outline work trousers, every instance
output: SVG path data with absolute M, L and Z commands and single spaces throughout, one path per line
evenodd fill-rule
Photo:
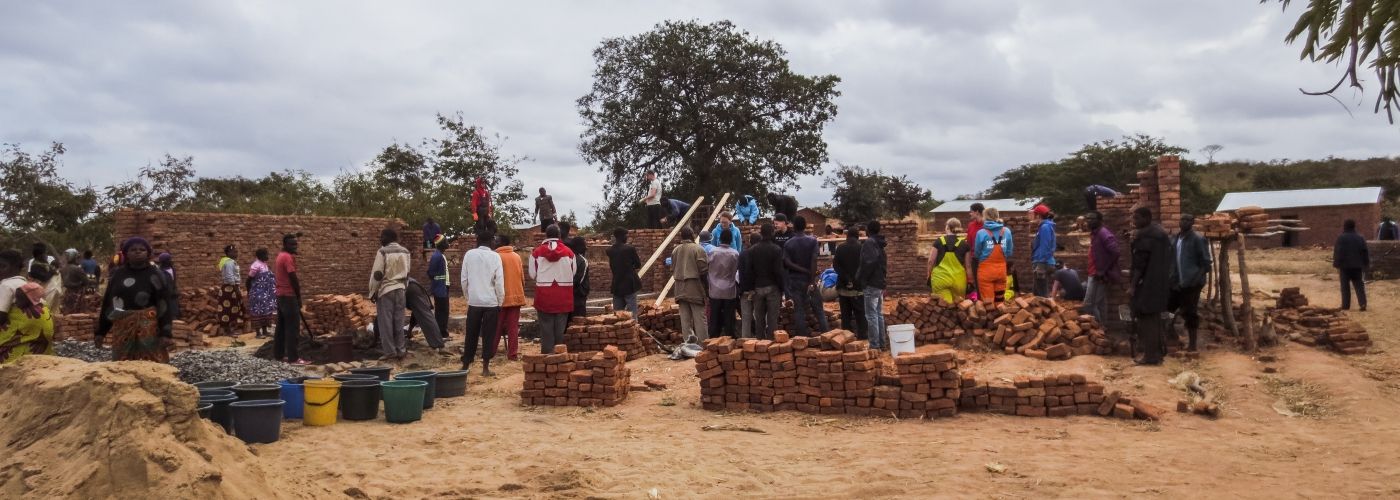
M 1168 311 L 1183 319 L 1188 332 L 1189 342 L 1188 349 L 1196 350 L 1199 324 L 1200 320 L 1198 312 L 1198 307 L 1203 286 L 1195 286 L 1175 289 L 1169 298 Z M 1169 325 L 1167 332 L 1167 336 L 1174 337 L 1173 331 Z
M 444 296 L 442 297 L 434 297 L 434 318 L 438 328 L 441 337 L 444 341 L 450 337 L 449 333 L 450 311 L 450 296 Z
M 859 295 L 848 295 L 838 292 L 842 328 L 855 333 L 860 340 L 868 340 L 868 322 L 865 313 L 863 293 Z
M 496 338 L 504 338 L 506 342 L 507 359 L 515 361 L 518 357 L 519 344 L 518 340 L 519 336 L 519 323 L 520 313 L 522 306 L 512 306 L 510 307 L 502 307 L 498 317 L 496 333 Z M 500 341 L 493 341 L 493 346 L 497 344 Z
M 274 336 L 274 348 L 273 357 L 280 359 L 284 359 L 290 362 L 300 359 L 298 353 L 300 337 L 301 319 L 300 300 L 293 296 L 276 296 L 276 303 L 278 312 Z
M 819 330 L 816 334 L 824 333 L 830 330 L 822 304 L 822 300 L 818 292 L 810 283 L 803 281 L 790 281 L 787 285 L 787 295 L 794 302 L 793 317 L 793 336 L 815 336 L 809 329 L 807 322 L 809 313 L 815 316 Z
M 421 329 L 429 346 L 433 348 L 441 348 L 446 346 L 435 319 L 436 310 L 432 306 L 429 298 L 416 295 L 406 302 L 410 313 L 409 326 L 407 330 L 411 331 L 415 325 Z
M 376 301 L 376 330 L 381 342 L 381 350 L 385 356 L 398 356 L 406 354 L 406 339 L 404 329 L 406 324 L 405 311 L 406 290 L 400 289 L 388 292 L 381 292 Z
M 631 314 L 633 318 L 636 318 L 638 314 L 637 297 L 636 293 L 625 295 L 614 295 L 612 298 L 612 302 L 614 311 L 626 310 Z
M 1143 354 L 1142 362 L 1150 364 L 1161 363 L 1166 353 L 1165 348 L 1164 329 L 1165 323 L 1161 318 L 1161 313 L 1140 314 L 1135 314 L 1135 328 L 1137 339 L 1137 346 Z
M 753 292 L 752 304 L 753 310 L 753 331 L 757 338 L 765 340 L 772 340 L 774 332 L 777 328 L 779 315 L 781 310 L 782 292 L 777 286 L 772 285 L 756 288 Z
M 1367 299 L 1365 289 L 1364 274 L 1364 270 L 1359 268 L 1351 269 L 1340 269 L 1340 276 L 1342 300 L 1341 305 L 1342 309 L 1349 310 L 1351 306 L 1351 292 L 1354 287 L 1358 303 L 1361 308 L 1367 307 Z
M 753 307 L 754 303 L 753 299 L 755 292 L 751 290 L 740 294 L 739 303 L 739 307 L 740 313 L 739 317 L 740 327 L 740 334 L 742 338 L 754 338 L 754 328 Z
M 495 354 L 497 342 L 496 337 L 497 326 L 501 307 L 489 307 L 469 306 L 468 309 L 464 350 L 461 360 L 464 367 L 470 365 L 475 357 L 479 343 L 483 350 L 481 358 L 484 362 L 488 362 Z
M 883 313 L 883 299 L 884 289 L 865 287 L 864 292 L 864 305 L 868 334 L 869 345 L 872 350 L 882 350 L 887 345 L 885 341 L 886 329 L 885 319 Z
M 688 341 L 692 335 L 700 341 L 706 340 L 708 336 L 704 304 L 688 302 L 678 302 L 681 327 L 681 333 L 683 341 Z
M 661 228 L 662 208 L 660 204 L 646 205 L 646 212 L 649 228 L 657 229 Z
M 564 332 L 567 326 L 568 318 L 569 313 L 539 313 L 537 322 L 542 351 L 543 354 L 553 354 L 556 345 L 562 345 L 564 342 Z
M 1100 324 L 1104 324 L 1107 305 L 1106 299 L 1107 297 L 1108 283 L 1103 278 L 1095 276 L 1090 276 L 1086 286 L 1086 294 L 1081 311 L 1094 317 L 1098 320 Z
M 734 337 L 736 330 L 735 314 L 739 304 L 739 299 L 735 298 L 729 299 L 721 299 L 711 298 L 709 303 L 708 330 L 708 337 L 714 338 L 724 335 Z
M 1036 263 L 1032 265 L 1033 283 L 1033 292 L 1036 297 L 1049 297 L 1051 288 L 1051 282 L 1052 276 L 1055 271 L 1055 267 L 1047 263 Z M 1017 285 L 1022 286 L 1018 281 Z

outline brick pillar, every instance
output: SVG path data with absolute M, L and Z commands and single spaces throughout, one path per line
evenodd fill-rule
M 1182 212 L 1181 207 L 1180 182 L 1180 158 L 1172 154 L 1159 157 L 1156 169 L 1156 179 L 1158 198 L 1158 210 L 1154 211 L 1158 216 L 1163 226 L 1169 233 L 1179 230 L 1179 220 Z

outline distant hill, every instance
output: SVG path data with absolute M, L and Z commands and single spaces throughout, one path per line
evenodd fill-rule
M 1380 157 L 1361 160 L 1330 158 L 1315 160 L 1257 162 L 1235 161 L 1201 165 L 1196 172 L 1203 198 L 1198 206 L 1215 207 L 1226 192 L 1343 187 L 1381 186 L 1384 190 L 1386 200 L 1383 209 L 1387 215 L 1400 216 L 1400 157 Z

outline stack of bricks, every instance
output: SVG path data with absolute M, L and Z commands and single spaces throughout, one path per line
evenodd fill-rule
M 895 309 L 887 320 L 887 324 L 910 324 L 916 327 L 916 339 L 919 344 L 934 343 L 952 340 L 973 332 L 985 330 L 989 320 L 992 316 L 983 303 L 969 300 L 965 300 L 957 304 L 948 303 L 940 297 L 917 296 L 901 298 L 896 303 Z
M 958 401 L 961 396 L 962 379 L 958 370 L 959 362 L 950 346 L 939 344 L 931 344 L 918 347 L 914 353 L 903 353 L 893 360 L 899 380 L 898 399 L 891 399 L 892 391 L 883 389 L 877 391 L 874 404 L 877 409 L 892 413 L 901 418 L 922 418 L 951 417 L 956 414 Z
M 992 321 L 993 330 L 987 330 L 986 337 L 993 345 L 1002 347 L 1007 354 L 1016 353 L 1038 359 L 1063 360 L 1076 355 L 1095 354 L 1108 354 L 1112 347 L 1103 329 L 1092 316 L 1079 314 L 1076 310 L 1061 307 L 1050 299 L 1025 295 L 1002 305 L 1000 309 L 1001 314 Z
M 1208 238 L 1220 240 L 1227 239 L 1232 239 L 1236 237 L 1236 227 L 1237 223 L 1234 215 L 1226 212 L 1218 212 L 1197 219 L 1194 227 L 1196 231 Z
M 81 342 L 90 342 L 94 340 L 97 323 L 97 315 L 88 313 L 60 315 L 54 317 L 55 335 L 55 340 L 61 340 L 70 339 Z M 185 321 L 175 320 L 172 325 L 172 339 L 174 343 L 172 350 L 199 349 L 208 347 L 204 333 Z M 109 335 L 104 340 L 105 345 L 110 346 L 113 338 Z
M 1276 309 L 1271 312 L 1277 333 L 1305 345 L 1328 348 L 1342 354 L 1366 354 L 1372 343 L 1366 330 L 1363 326 L 1347 317 L 1345 313 L 1337 309 L 1312 306 L 1303 306 L 1298 308 Z
M 338 334 L 356 331 L 374 322 L 376 317 L 376 306 L 362 295 L 341 295 L 325 294 L 308 297 L 305 301 L 305 320 L 315 334 Z
M 807 413 L 869 415 L 873 413 L 874 389 L 879 371 L 878 351 L 869 349 L 867 341 L 857 341 L 854 333 L 843 330 L 833 330 L 810 340 L 806 349 L 795 350 L 796 374 L 796 409 Z
M 522 364 L 524 371 L 524 385 L 521 392 L 522 404 L 527 405 L 559 406 L 608 407 L 615 406 L 626 399 L 630 386 L 630 370 L 626 365 L 626 353 L 611 345 L 598 352 L 570 353 L 565 346 L 557 346 L 554 354 L 522 354 Z
M 1282 290 L 1276 302 L 1276 308 L 1281 309 L 1295 309 L 1310 305 L 1307 297 L 1300 292 L 1300 288 L 1296 287 L 1290 287 Z
M 1040 376 L 1017 376 L 1011 381 L 998 380 L 989 383 L 980 381 L 972 374 L 965 374 L 960 382 L 962 387 L 958 408 L 963 411 L 982 411 L 1010 415 L 1037 417 L 1063 417 L 1073 415 L 1096 415 L 1116 418 L 1158 420 L 1163 412 L 1152 405 L 1123 396 L 1118 390 L 1106 393 L 1102 383 L 1090 381 L 1083 374 L 1055 374 Z
M 705 349 L 696 358 L 697 375 L 701 382 L 701 400 L 703 408 L 711 410 L 747 410 L 763 412 L 797 409 L 797 401 L 806 399 L 797 392 L 798 370 L 794 350 L 805 349 L 808 341 L 806 337 L 789 340 L 786 334 L 779 332 L 774 340 L 736 339 L 727 336 L 705 341 Z
M 564 341 L 569 351 L 582 352 L 603 351 L 610 347 L 623 351 L 628 359 L 636 359 L 644 356 L 648 353 L 642 340 L 642 331 L 636 320 L 632 318 L 628 311 L 617 311 L 609 314 L 573 317 L 565 332 Z
M 373 218 L 163 212 L 147 212 L 122 209 L 114 215 L 114 241 L 120 242 L 131 236 L 143 236 L 149 240 L 156 252 L 171 252 L 183 288 L 196 289 L 219 285 L 220 276 L 213 266 L 222 256 L 225 245 L 234 244 L 241 250 L 239 266 L 246 271 L 257 248 L 267 248 L 274 258 L 281 247 L 281 236 L 287 233 L 302 233 L 297 259 L 298 274 L 304 294 L 345 293 L 364 293 L 375 255 L 380 247 L 378 239 L 381 229 L 402 228 L 404 222 L 393 219 Z M 417 248 L 417 233 L 409 230 L 400 241 L 409 248 Z M 414 262 L 414 270 L 424 269 L 427 262 Z
M 658 340 L 669 345 L 679 344 L 685 340 L 681 338 L 680 327 L 679 306 L 672 301 L 668 301 L 664 304 L 658 305 L 639 305 L 639 311 L 638 322 L 643 329 Z
M 1270 224 L 1270 216 L 1263 208 L 1256 206 L 1248 206 L 1239 208 L 1234 212 L 1238 220 L 1236 227 L 1241 232 L 1245 234 L 1264 234 L 1269 232 Z

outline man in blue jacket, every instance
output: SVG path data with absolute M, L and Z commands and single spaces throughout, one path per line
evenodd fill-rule
M 1032 248 L 1033 293 L 1039 297 L 1050 297 L 1051 278 L 1056 270 L 1056 262 L 1054 258 L 1054 254 L 1057 245 L 1054 218 L 1048 206 L 1044 204 L 1038 204 L 1031 210 L 1031 220 L 1038 222 L 1038 228 L 1033 239 Z
M 750 195 L 744 195 L 742 199 L 735 204 L 736 219 L 746 224 L 755 224 L 759 216 L 759 209 L 755 199 Z
M 433 303 L 434 319 L 443 340 L 448 338 L 448 325 L 450 317 L 450 300 L 449 289 L 450 283 L 448 267 L 444 252 L 449 246 L 443 234 L 437 234 L 433 242 L 435 249 L 428 263 L 427 271 Z
M 731 233 L 732 248 L 737 252 L 742 252 L 743 248 L 743 242 L 741 230 L 733 223 L 733 216 L 729 211 L 723 211 L 719 216 L 719 223 L 711 232 L 711 242 L 722 242 L 721 233 L 726 232 Z

